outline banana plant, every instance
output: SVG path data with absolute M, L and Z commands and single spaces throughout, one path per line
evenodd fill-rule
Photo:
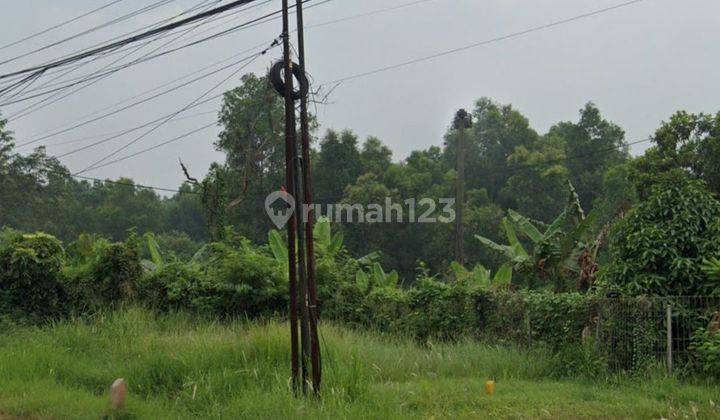
M 159 245 L 153 233 L 148 232 L 144 236 L 145 244 L 150 255 L 150 260 L 144 259 L 141 262 L 141 264 L 146 271 L 150 272 L 154 272 L 163 268 L 165 262 L 162 256 Z
M 396 289 L 399 279 L 399 275 L 395 270 L 387 274 L 379 263 L 375 262 L 370 267 L 369 273 L 364 271 L 363 269 L 359 269 L 356 273 L 356 282 L 361 289 L 365 292 L 367 292 L 374 288 L 385 289 Z
M 508 263 L 502 265 L 493 277 L 490 270 L 479 264 L 474 267 L 472 271 L 468 270 L 457 262 L 452 262 L 449 269 L 454 273 L 456 279 L 460 281 L 468 281 L 484 288 L 503 289 L 509 288 L 512 278 L 512 265 Z
M 586 217 L 580 205 L 578 197 L 573 186 L 569 182 L 569 197 L 568 204 L 558 217 L 546 227 L 540 227 L 528 218 L 509 208 L 507 216 L 502 221 L 503 226 L 509 245 L 498 244 L 487 238 L 477 235 L 477 239 L 486 246 L 503 254 L 513 269 L 520 272 L 536 273 L 542 280 L 552 275 L 556 281 L 556 290 L 561 288 L 560 280 L 562 276 L 573 273 L 577 274 L 583 269 L 579 263 L 582 255 L 597 255 L 595 248 L 597 243 L 587 236 L 595 220 L 595 213 L 591 213 Z M 528 239 L 527 243 L 531 246 L 530 251 L 526 250 L 518 238 L 515 227 Z
M 332 233 L 329 219 L 325 218 L 319 218 L 313 228 L 316 256 L 321 257 L 334 259 L 343 249 L 344 237 L 341 232 Z M 282 272 L 287 273 L 289 264 L 287 243 L 282 234 L 277 230 L 269 230 L 268 237 L 268 244 L 271 252 Z
M 314 235 L 316 252 L 321 256 L 330 258 L 334 258 L 339 254 L 343 247 L 344 241 L 344 235 L 340 231 L 332 233 L 330 221 L 328 218 L 322 217 L 317 220 L 313 229 Z

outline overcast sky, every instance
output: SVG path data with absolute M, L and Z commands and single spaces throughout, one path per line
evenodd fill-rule
M 455 111 L 461 107 L 471 108 L 475 99 L 486 96 L 518 108 L 541 134 L 558 121 L 577 119 L 578 111 L 588 100 L 597 103 L 605 117 L 625 128 L 628 142 L 647 137 L 678 108 L 694 112 L 717 112 L 720 108 L 720 47 L 720 0 L 645 0 L 627 7 L 531 34 L 464 51 L 422 63 L 345 82 L 334 91 L 331 104 L 317 109 L 322 130 L 350 128 L 363 138 L 369 135 L 380 137 L 393 151 L 396 161 L 405 157 L 410 151 L 440 144 Z M 306 37 L 309 71 L 321 83 L 557 21 L 623 2 L 618 0 L 431 0 L 404 8 L 308 29 Z M 19 143 L 82 121 L 84 116 L 274 38 L 282 30 L 276 21 L 209 42 L 124 70 L 65 99 L 9 124 Z M 202 177 L 211 162 L 224 158 L 211 146 L 219 129 L 211 128 L 171 145 L 112 166 L 86 173 L 100 178 L 128 176 L 143 184 L 175 188 L 184 180 L 177 163 L 178 156 L 190 166 L 193 176 Z M 230 74 L 230 69 L 147 103 L 43 142 L 51 154 L 60 154 L 99 140 L 96 136 L 118 132 L 155 119 L 184 107 Z M 0 27 L 1 46 L 106 4 L 110 0 L 3 0 L 3 23 Z M 1 66 L 0 74 L 43 62 L 183 12 L 201 0 L 176 0 L 166 6 L 59 46 Z M 0 62 L 146 6 L 156 0 L 123 0 L 116 5 L 35 39 L 0 51 Z M 219 99 L 183 113 L 187 118 L 169 123 L 121 153 L 117 157 L 152 146 L 214 121 Z M 306 11 L 306 24 L 311 25 L 405 4 L 412 0 L 334 0 Z M 145 132 L 138 131 L 62 159 L 72 170 L 80 170 Z M 276 0 L 247 12 L 197 29 L 178 41 L 177 45 L 202 37 L 199 33 L 217 24 L 219 30 L 277 9 L 281 0 Z M 246 69 L 261 74 L 282 51 L 276 48 Z M 97 68 L 121 56 L 115 55 L 72 73 L 67 78 Z M 32 102 L 1 108 L 4 117 L 11 116 Z M 209 95 L 215 95 L 238 84 L 239 74 Z M 139 50 L 133 57 L 149 52 L 171 37 Z M 647 145 L 638 145 L 632 152 L 640 153 Z

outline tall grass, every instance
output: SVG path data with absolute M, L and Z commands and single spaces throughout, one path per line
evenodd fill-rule
M 182 314 L 158 316 L 140 308 L 128 308 L 87 319 L 64 321 L 45 328 L 24 328 L 5 332 L 0 340 L 0 412 L 20 416 L 63 418 L 97 418 L 103 415 L 133 418 L 276 418 L 301 416 L 335 418 L 389 418 L 427 416 L 472 416 L 476 413 L 494 413 L 499 416 L 556 414 L 571 407 L 576 399 L 587 402 L 589 416 L 602 412 L 602 401 L 624 414 L 623 404 L 646 415 L 661 416 L 692 412 L 694 403 L 705 413 L 716 414 L 709 401 L 720 401 L 717 389 L 682 386 L 671 380 L 631 385 L 603 386 L 549 380 L 557 367 L 554 359 L 541 350 L 533 352 L 472 342 L 419 346 L 411 341 L 382 337 L 376 334 L 350 331 L 334 325 L 322 324 L 324 370 L 323 399 L 296 399 L 290 386 L 288 325 L 278 322 L 252 323 L 244 321 L 221 323 L 205 321 Z M 108 412 L 107 392 L 109 384 L 120 376 L 128 382 L 130 399 L 124 413 Z M 483 383 L 490 378 L 498 380 L 498 395 L 492 399 L 482 394 Z

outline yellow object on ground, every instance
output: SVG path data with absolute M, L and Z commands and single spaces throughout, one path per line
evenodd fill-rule
M 493 396 L 495 389 L 495 381 L 491 380 L 487 380 L 485 384 L 485 390 L 488 396 Z

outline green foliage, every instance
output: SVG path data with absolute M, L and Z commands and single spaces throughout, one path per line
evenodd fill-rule
M 714 257 L 710 257 L 706 259 L 703 259 L 703 263 L 701 268 L 710 280 L 716 281 L 720 284 L 720 259 Z
M 182 310 L 194 310 L 198 305 L 197 299 L 201 297 L 204 290 L 202 281 L 203 274 L 199 267 L 181 263 L 170 263 L 160 268 L 142 279 L 139 285 L 139 296 L 149 307 L 159 311 Z
M 44 319 L 55 316 L 61 313 L 63 309 L 64 292 L 62 288 L 62 270 L 65 256 L 61 243 L 53 237 L 42 233 L 30 234 L 6 233 L 6 237 L 0 245 L 0 309 L 4 312 L 17 312 L 20 317 Z
M 512 266 L 509 264 L 502 265 L 495 275 L 491 277 L 491 271 L 480 265 L 475 266 L 472 271 L 468 270 L 457 262 L 450 263 L 450 268 L 456 280 L 460 282 L 464 282 L 484 288 L 504 289 L 510 286 L 512 278 Z
M 509 209 L 507 217 L 503 218 L 502 223 L 509 245 L 501 245 L 480 235 L 475 236 L 482 244 L 504 255 L 507 262 L 505 267 L 510 267 L 517 272 L 528 275 L 528 286 L 534 286 L 538 281 L 542 286 L 550 279 L 555 281 L 555 291 L 563 291 L 566 287 L 566 278 L 578 275 L 583 268 L 579 266 L 580 256 L 597 246 L 588 239 L 588 232 L 594 221 L 594 212 L 586 218 L 572 184 L 569 184 L 569 200 L 564 210 L 542 232 L 530 218 Z M 516 226 L 533 247 L 529 253 L 518 237 L 515 228 Z
M 671 295 L 694 295 L 707 296 L 720 291 L 718 280 L 707 275 L 702 269 L 703 260 L 716 256 L 720 251 L 720 204 L 701 182 L 691 181 L 684 183 L 658 186 L 649 198 L 633 208 L 626 218 L 619 222 L 612 233 L 611 246 L 612 262 L 603 270 L 602 281 L 610 287 L 619 287 L 632 294 Z
M 705 328 L 700 328 L 693 334 L 689 350 L 693 351 L 695 367 L 707 376 L 716 380 L 720 380 L 720 334 L 717 330 L 713 331 Z
M 91 266 L 92 284 L 88 285 L 93 289 L 92 293 L 99 302 L 107 303 L 135 298 L 136 294 L 136 286 L 142 275 L 142 271 L 137 250 L 131 245 L 124 243 L 115 243 L 105 247 Z
M 656 186 L 686 179 L 699 179 L 705 182 L 710 190 L 716 194 L 720 193 L 720 117 L 720 113 L 713 115 L 701 113 L 697 114 L 692 114 L 685 111 L 678 111 L 656 131 L 653 139 L 656 145 L 633 164 L 633 178 L 642 198 L 647 198 Z

